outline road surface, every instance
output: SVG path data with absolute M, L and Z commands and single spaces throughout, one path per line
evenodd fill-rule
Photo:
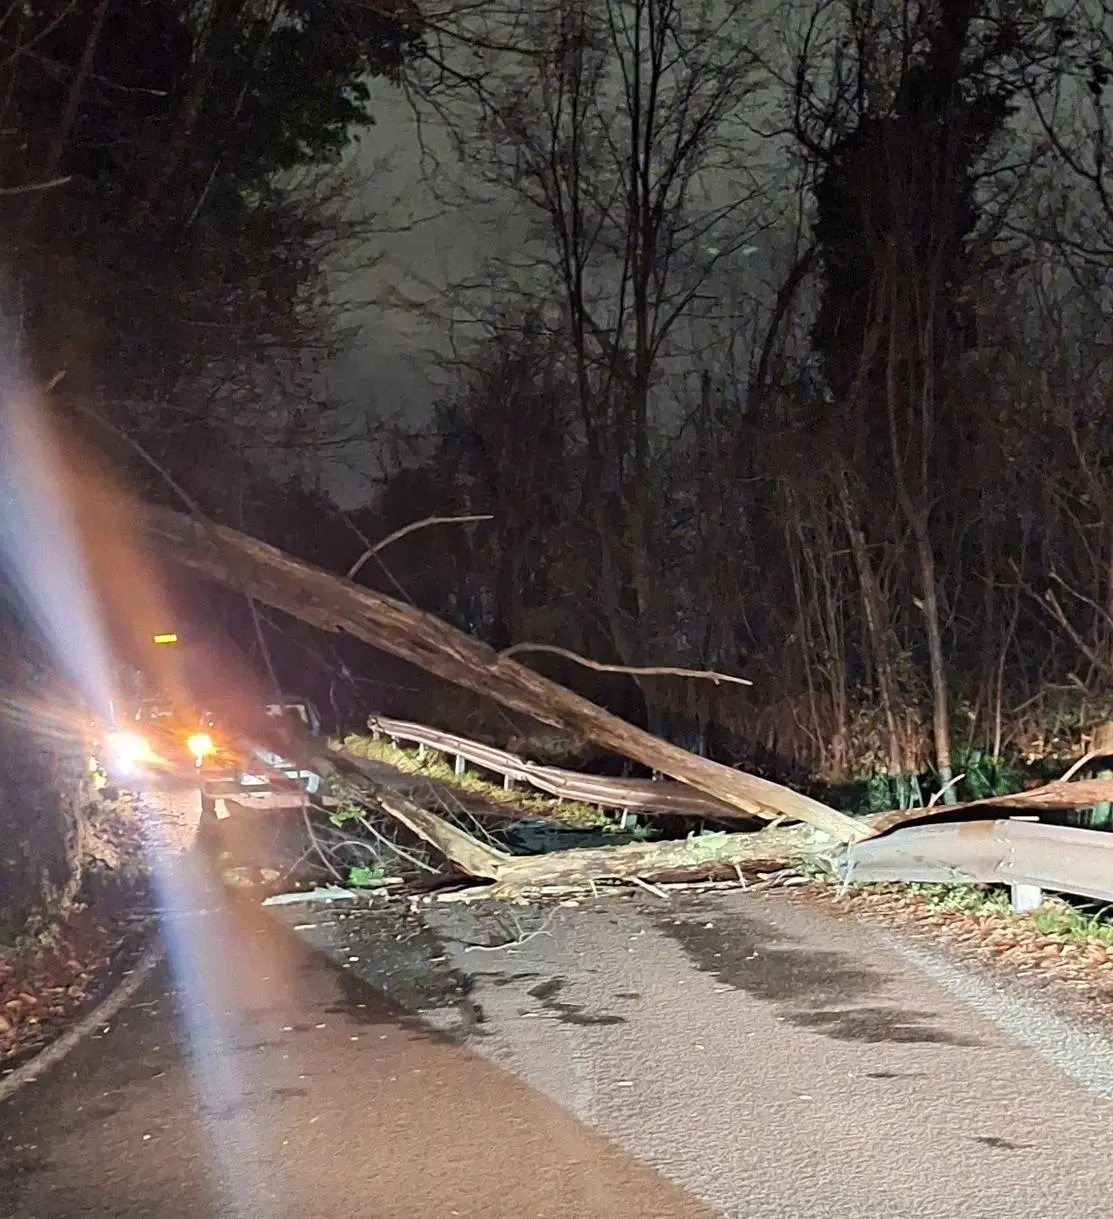
M 453 1004 L 437 993 L 426 1020 L 461 1037 L 480 1054 L 552 1099 L 643 1163 L 648 1163 L 722 1215 L 759 1219 L 809 1215 L 818 1219 L 1003 1217 L 1102 1219 L 1109 1213 L 1107 1168 L 1113 1148 L 1113 1049 L 1103 1035 L 1071 1025 L 1011 987 L 997 986 L 938 955 L 784 892 L 656 899 L 643 894 L 551 909 L 511 908 L 497 916 L 455 905 L 432 906 L 424 917 L 427 955 L 440 945 L 461 997 Z M 337 908 L 289 914 L 310 938 L 340 962 L 364 961 L 386 987 L 414 1003 L 411 965 L 394 956 L 372 920 Z
M 228 899 L 181 861 L 164 867 L 163 892 L 172 962 L 103 1033 L 0 1109 L 0 1216 L 41 1219 L 105 1216 L 422 1219 L 445 1217 L 827 1217 L 1104 1219 L 1113 1131 L 1113 1055 L 1102 1038 L 1086 1036 L 937 960 L 786 895 L 607 900 L 546 910 L 514 906 L 497 916 L 456 904 L 388 918 L 335 903 L 261 910 Z M 403 1012 L 390 996 L 426 1010 L 421 1021 Z

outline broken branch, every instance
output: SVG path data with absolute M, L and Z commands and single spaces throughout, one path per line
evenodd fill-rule
M 656 666 L 642 667 L 598 662 L 584 657 L 570 650 L 558 646 L 527 642 L 514 645 L 500 652 L 500 656 L 507 658 L 520 654 L 541 652 L 556 655 L 570 660 L 577 664 L 595 671 L 641 676 L 671 676 L 712 681 L 715 685 L 724 682 L 747 686 L 753 686 L 751 680 L 711 670 L 697 670 L 667 666 Z
M 498 895 L 551 886 L 588 884 L 600 880 L 627 880 L 640 884 L 657 875 L 723 865 L 759 862 L 788 862 L 819 853 L 823 848 L 807 828 L 768 829 L 755 833 L 705 834 L 682 840 L 579 848 L 528 856 L 511 855 L 488 846 L 397 792 L 362 775 L 354 776 L 344 764 L 331 758 L 313 757 L 312 764 L 332 782 L 334 793 L 377 806 L 441 852 L 448 860 L 473 877 L 496 882 Z
M 488 521 L 493 519 L 492 514 L 478 514 L 461 516 L 434 516 L 410 523 L 396 530 L 368 548 L 347 573 L 347 580 L 353 580 L 365 564 L 388 546 L 406 536 L 430 526 L 451 523 L 461 524 Z
M 0 187 L 0 197 L 10 197 L 42 192 L 58 188 L 69 184 L 73 179 L 73 175 L 66 175 L 39 182 L 10 187 Z

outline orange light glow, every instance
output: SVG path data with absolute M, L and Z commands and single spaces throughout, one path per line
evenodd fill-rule
M 214 748 L 214 743 L 211 737 L 205 733 L 197 733 L 189 737 L 187 744 L 190 753 L 199 760 L 211 754 Z

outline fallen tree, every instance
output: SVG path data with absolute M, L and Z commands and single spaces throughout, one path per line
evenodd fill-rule
M 358 769 L 358 759 L 349 760 L 341 753 L 327 755 L 314 751 L 302 753 L 303 761 L 327 779 L 332 798 L 381 809 L 470 876 L 495 883 L 485 893 L 491 897 L 504 897 L 541 889 L 580 886 L 607 880 L 648 880 L 678 873 L 700 875 L 725 867 L 796 864 L 831 848 L 829 837 L 806 826 L 771 827 L 755 833 L 705 834 L 674 841 L 598 846 L 523 856 L 510 854 L 484 843 L 393 789 L 371 779 Z
M 327 632 L 344 632 L 402 658 L 446 680 L 488 696 L 502 704 L 558 728 L 575 738 L 589 740 L 675 778 L 752 817 L 803 822 L 841 842 L 852 842 L 871 834 L 870 827 L 809 797 L 775 783 L 701 758 L 631 725 L 594 704 L 427 613 L 294 558 L 248 535 L 160 507 L 141 509 L 148 537 L 163 556 L 185 570 L 240 592 Z
M 1015 816 L 1036 816 L 1042 813 L 1057 813 L 1082 810 L 1113 801 L 1113 780 L 1099 778 L 1074 781 L 1059 779 L 1028 790 L 949 805 L 938 804 L 927 807 L 896 810 L 871 815 L 863 819 L 876 836 L 912 822 L 964 819 L 973 810 L 986 811 L 997 810 Z

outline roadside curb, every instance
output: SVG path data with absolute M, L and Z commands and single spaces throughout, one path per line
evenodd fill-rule
M 144 951 L 130 971 L 111 992 L 73 1026 L 10 1075 L 0 1080 L 0 1104 L 4 1103 L 23 1087 L 35 1081 L 44 1073 L 59 1063 L 82 1041 L 100 1026 L 114 1017 L 135 994 L 154 970 L 164 959 L 166 950 L 160 934 L 156 933 L 156 938 Z

